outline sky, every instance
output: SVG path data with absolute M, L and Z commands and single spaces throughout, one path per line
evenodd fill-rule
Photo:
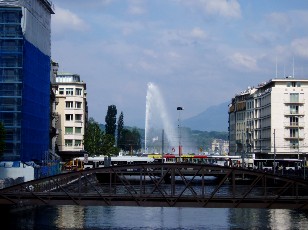
M 87 97 L 89 109 L 89 117 L 93 117 L 98 122 L 104 124 L 108 106 L 115 105 L 118 111 L 124 113 L 124 125 L 145 128 L 146 97 L 149 83 L 153 83 L 159 88 L 172 123 L 178 120 L 177 107 L 182 106 L 181 119 L 193 117 L 201 113 L 211 106 L 227 102 L 238 93 L 248 88 L 277 77 L 282 78 L 294 74 L 295 78 L 308 78 L 308 1 L 304 0 L 86 0 L 52 0 L 55 7 L 55 13 L 52 17 L 52 60 L 59 63 L 59 71 L 79 74 L 87 86 Z

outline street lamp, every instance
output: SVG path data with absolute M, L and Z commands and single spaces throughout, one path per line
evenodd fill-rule
M 183 107 L 177 107 L 177 111 L 179 111 L 178 124 L 179 139 L 179 156 L 183 155 L 182 154 L 181 138 L 181 128 L 180 115 L 180 111 L 184 110 L 183 109 Z

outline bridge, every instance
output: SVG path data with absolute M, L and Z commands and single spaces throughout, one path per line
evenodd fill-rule
M 31 205 L 89 205 L 112 206 L 132 206 L 177 207 L 224 208 L 273 208 L 296 209 L 308 209 L 308 183 L 304 180 L 275 175 L 259 171 L 238 168 L 199 164 L 174 163 L 170 164 L 146 164 L 117 166 L 98 168 L 66 173 L 27 182 L 6 188 L 0 190 L 0 205 L 24 206 Z

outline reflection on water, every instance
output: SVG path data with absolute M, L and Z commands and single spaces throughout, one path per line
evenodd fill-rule
M 85 213 L 85 207 L 79 206 L 59 206 L 56 208 L 57 214 L 54 222 L 56 227 L 62 229 L 73 228 L 78 229 L 82 229 L 84 225 Z
M 308 229 L 308 212 L 302 212 L 293 210 L 279 209 L 229 209 L 229 220 L 230 226 L 243 229 L 276 229 L 280 230 L 287 229 Z
M 215 209 L 191 208 L 171 208 L 149 207 L 111 207 L 89 206 L 82 207 L 80 206 L 42 206 L 31 209 L 20 211 L 11 211 L 6 213 L 6 219 L 8 223 L 8 229 L 280 229 L 308 229 L 308 212 L 301 212 L 292 210 L 278 209 L 274 210 L 260 209 L 223 209 L 219 208 Z

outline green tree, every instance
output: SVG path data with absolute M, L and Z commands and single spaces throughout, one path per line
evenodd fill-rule
M 88 122 L 88 123 L 87 127 L 85 131 L 84 142 L 84 150 L 88 152 L 89 156 L 91 156 L 103 154 L 102 149 L 102 143 L 104 132 L 102 132 L 100 128 L 98 123 L 92 118 L 90 118 Z
M 2 122 L 0 122 L 0 158 L 2 158 L 3 153 L 5 149 L 5 130 L 4 126 Z
M 109 156 L 109 157 L 114 155 L 118 155 L 120 149 L 114 146 L 115 141 L 115 137 L 109 134 L 105 134 L 104 136 L 103 134 L 101 146 L 101 150 L 103 154 Z
M 137 129 L 138 128 L 134 128 L 132 131 L 134 143 L 134 148 L 132 148 L 136 151 L 140 150 L 141 148 L 141 136 Z
M 141 141 L 140 134 L 136 128 L 135 128 L 131 131 L 128 129 L 123 129 L 122 134 L 122 138 L 119 147 L 125 151 L 133 151 L 131 150 L 137 151 L 141 149 Z
M 121 112 L 119 118 L 118 117 L 117 130 L 117 146 L 119 147 L 122 140 L 122 132 L 124 128 L 124 117 L 123 112 Z
M 116 121 L 117 109 L 115 105 L 109 105 L 108 107 L 107 114 L 105 118 L 105 133 L 110 135 L 115 136 L 116 126 Z

